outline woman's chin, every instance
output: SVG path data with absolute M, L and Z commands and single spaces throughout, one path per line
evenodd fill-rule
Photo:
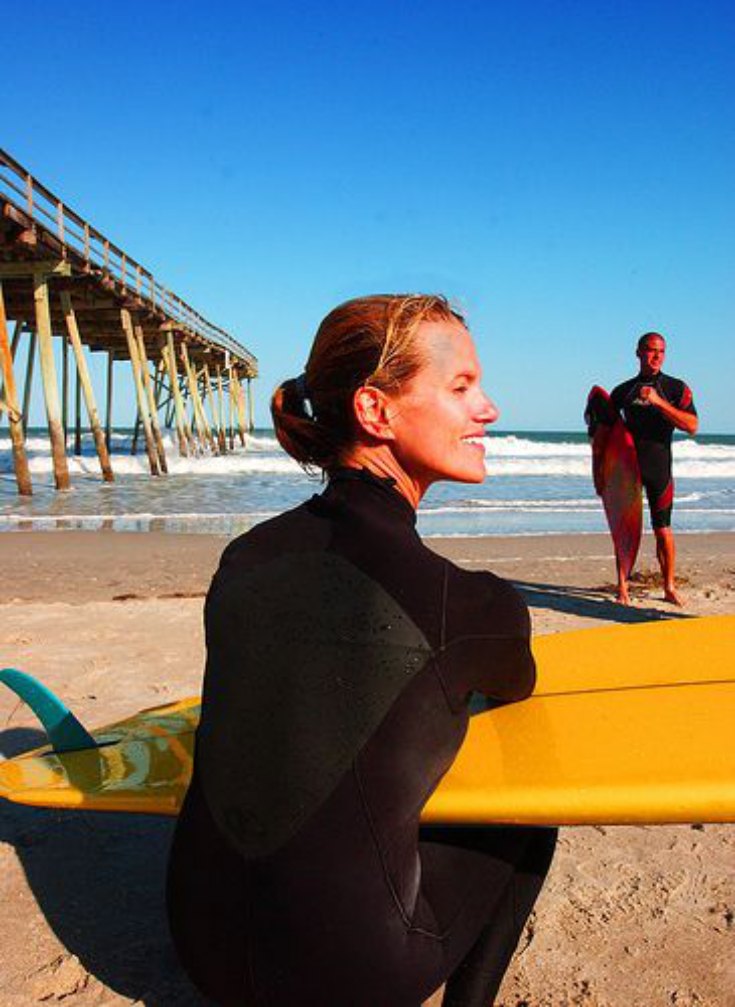
M 472 467 L 466 467 L 460 471 L 459 469 L 453 473 L 442 476 L 440 480 L 471 484 L 479 484 L 483 482 L 487 476 L 487 472 L 483 463 L 481 467 L 476 466 Z

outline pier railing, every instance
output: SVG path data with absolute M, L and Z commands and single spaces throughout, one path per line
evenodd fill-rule
M 0 200 L 9 204 L 52 237 L 66 259 L 69 249 L 85 262 L 89 270 L 111 278 L 131 295 L 159 310 L 197 336 L 230 352 L 248 365 L 253 374 L 257 374 L 257 360 L 251 353 L 224 330 L 214 325 L 156 279 L 153 274 L 96 229 L 35 178 L 9 154 L 0 148 Z

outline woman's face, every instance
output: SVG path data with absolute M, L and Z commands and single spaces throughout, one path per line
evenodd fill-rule
M 423 492 L 435 481 L 448 480 L 471 483 L 481 483 L 485 476 L 484 428 L 498 418 L 498 410 L 481 388 L 481 369 L 472 337 L 462 323 L 454 321 L 425 321 L 417 328 L 416 341 L 425 363 L 399 394 L 390 398 L 391 427 L 394 435 L 393 450 L 396 458 L 408 476 L 414 480 Z

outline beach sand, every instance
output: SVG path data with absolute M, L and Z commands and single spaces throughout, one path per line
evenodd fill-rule
M 551 874 L 496 1003 L 505 1007 L 735 1007 L 735 826 L 564 828 Z M 204 593 L 226 540 L 211 536 L 59 532 L 0 535 L 0 665 L 18 667 L 44 680 L 91 727 L 198 690 L 203 662 L 202 609 Z M 164 865 L 172 824 L 168 819 L 29 809 L 0 802 L 0 1005 L 60 1004 L 78 1007 L 139 1003 L 154 1007 L 192 1007 L 203 1003 L 178 969 L 168 939 L 163 908 Z M 471 569 L 488 568 L 514 581 L 529 600 L 536 634 L 681 615 L 661 601 L 650 535 L 645 542 L 630 610 L 612 603 L 614 573 L 607 536 L 432 540 L 433 547 Z M 689 615 L 735 613 L 735 535 L 678 535 L 681 583 Z M 28 711 L 4 691 L 0 695 L 0 755 L 7 757 L 43 741 Z

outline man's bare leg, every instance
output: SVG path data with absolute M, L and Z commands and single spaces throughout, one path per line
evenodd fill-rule
M 675 585 L 675 545 L 673 533 L 671 527 L 655 528 L 657 558 L 661 569 L 664 589 L 664 600 L 678 606 L 683 606 L 684 602 Z
M 619 560 L 616 556 L 617 580 L 617 585 L 616 602 L 622 605 L 630 605 L 630 599 L 627 580 L 623 574 Z

